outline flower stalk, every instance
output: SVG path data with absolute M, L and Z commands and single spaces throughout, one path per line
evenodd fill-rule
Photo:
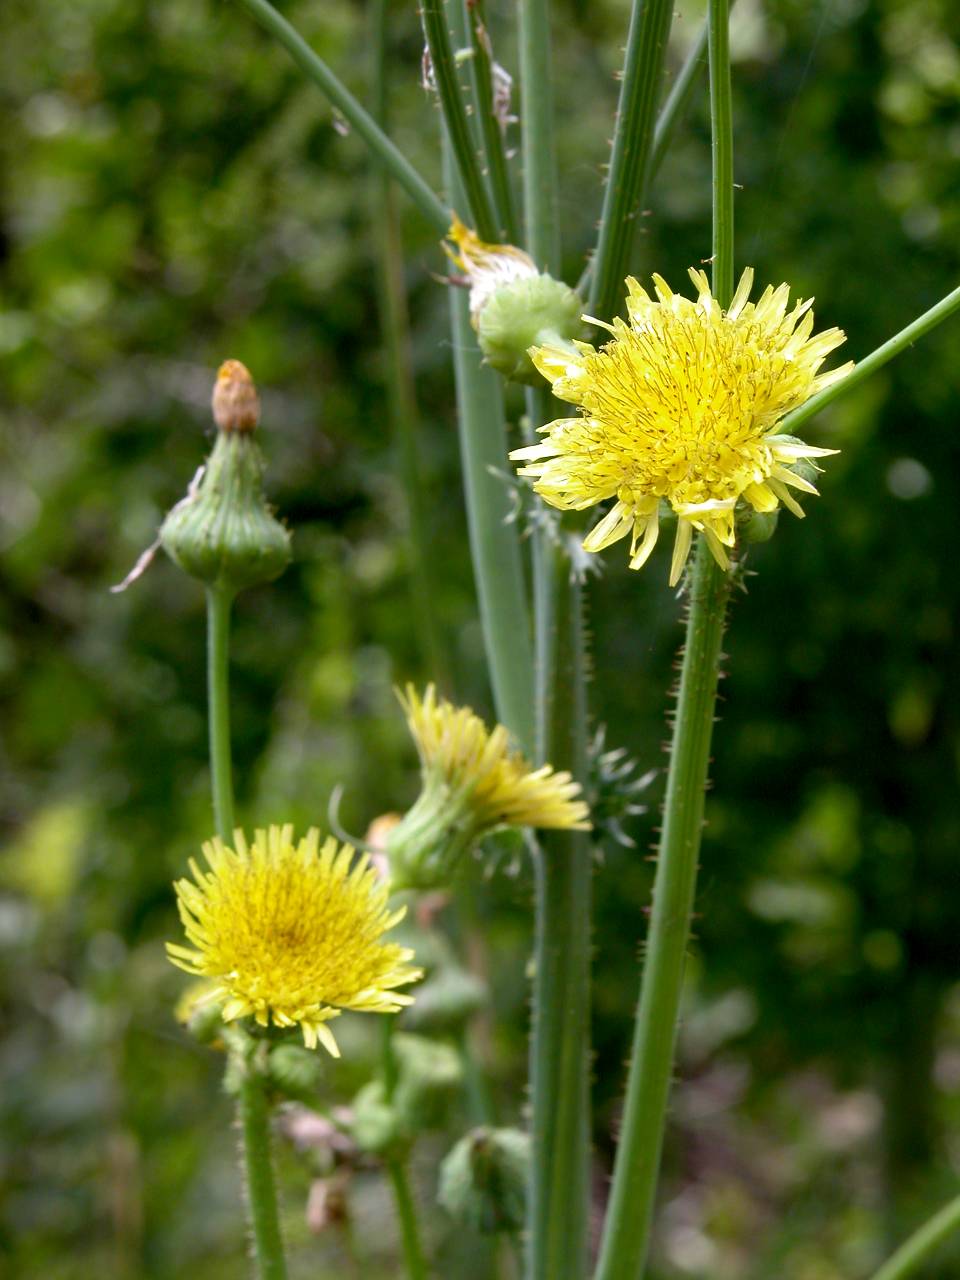
M 659 1172 L 691 916 L 694 903 L 722 642 L 730 584 L 729 574 L 716 562 L 705 535 L 700 534 L 692 571 L 685 641 L 639 1007 L 635 1023 L 625 1108 L 596 1280 L 638 1280 L 646 1264 Z M 730 305 L 733 289 L 733 204 L 732 121 L 728 34 L 728 0 L 710 0 L 708 13 L 713 144 L 713 292 L 722 308 Z
M 263 1075 L 247 1062 L 238 1089 L 238 1121 L 242 1136 L 248 1217 L 259 1280 L 286 1280 L 287 1274 L 278 1214 L 270 1135 L 270 1107 L 266 1093 L 267 1083 Z
M 229 638 L 233 591 L 225 585 L 218 583 L 207 587 L 208 699 L 209 745 L 214 814 L 217 834 L 228 843 L 231 839 L 235 823 L 230 730 L 229 685 Z
M 906 1241 L 895 1252 L 875 1274 L 872 1280 L 907 1280 L 928 1258 L 931 1253 L 960 1228 L 960 1195 L 958 1195 L 926 1222 Z

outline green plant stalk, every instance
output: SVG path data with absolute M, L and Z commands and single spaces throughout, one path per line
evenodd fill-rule
M 526 248 L 540 269 L 560 278 L 560 238 L 557 208 L 557 176 L 553 118 L 550 12 L 549 0 L 518 0 L 518 31 L 522 102 L 522 160 Z
M 394 1201 L 401 1232 L 401 1241 L 408 1280 L 427 1280 L 428 1270 L 421 1240 L 415 1204 L 407 1170 L 406 1156 L 394 1155 L 386 1159 L 385 1163 L 394 1196 Z M 381 1055 L 385 1097 L 387 1104 L 391 1102 L 399 1080 L 398 1066 L 392 1040 L 396 1020 L 395 1015 L 386 1015 L 383 1022 Z
M 458 71 L 453 51 L 447 13 L 442 0 L 422 0 L 420 11 L 446 134 L 476 232 L 483 241 L 495 242 L 497 238 L 497 221 L 488 189 L 482 173 L 461 88 L 458 79 Z
M 682 65 L 681 69 L 657 118 L 648 175 L 641 189 L 637 203 L 641 210 L 645 207 L 648 191 L 666 155 L 678 125 L 687 110 L 705 65 L 705 54 L 707 39 L 707 24 L 704 22 Z M 592 259 L 583 272 L 577 286 L 577 291 L 586 295 L 593 277 L 594 263 Z
M 229 645 L 230 617 L 233 598 L 233 591 L 221 585 L 212 585 L 207 588 L 208 708 L 211 781 L 216 830 L 221 839 L 228 844 L 232 842 L 235 822 L 231 754 L 229 696 Z
M 248 1066 L 239 1087 L 238 1117 L 242 1135 L 248 1214 L 256 1264 L 259 1280 L 286 1280 L 286 1270 L 278 1214 L 270 1145 L 270 1109 L 265 1090 L 267 1082 L 256 1070 Z
M 416 630 L 427 669 L 442 688 L 448 683 L 446 662 L 436 607 L 436 593 L 431 566 L 433 562 L 427 529 L 424 461 L 420 441 L 420 424 L 412 368 L 409 319 L 404 288 L 401 232 L 393 179 L 382 170 L 373 177 L 373 219 L 381 282 L 378 298 L 385 357 L 386 388 L 389 419 L 398 449 L 400 474 L 405 496 L 410 583 Z M 373 117 L 386 132 L 388 125 L 387 86 L 387 0 L 375 0 L 372 15 L 373 56 L 371 104 Z
M 704 537 L 699 537 L 692 574 L 686 637 L 658 857 L 639 1006 L 635 1025 L 624 1115 L 596 1280 L 639 1280 L 645 1265 L 659 1169 L 703 821 L 704 803 L 726 603 L 729 591 L 729 579 L 713 559 Z
M 936 1248 L 960 1228 L 960 1196 L 957 1196 L 941 1209 L 900 1246 L 874 1276 L 872 1280 L 903 1280 L 912 1275 Z
M 592 858 L 589 832 L 543 831 L 535 848 L 536 911 L 530 1068 L 532 1155 L 528 1200 L 527 1280 L 581 1280 L 587 1274 L 590 1198 L 590 941 Z M 551 665 L 544 686 L 546 706 L 541 705 L 552 760 L 582 780 L 586 773 L 586 664 L 581 583 L 571 572 L 570 558 L 563 547 L 555 545 L 545 569 L 553 574 L 552 634 L 546 647 Z
M 699 536 L 692 570 L 687 625 L 650 922 L 624 1114 L 596 1280 L 638 1280 L 645 1267 L 658 1180 L 690 924 L 694 901 L 723 633 L 730 586 L 729 574 L 716 564 L 703 534 Z M 722 307 L 729 306 L 733 285 L 733 205 L 732 118 L 728 36 L 728 0 L 708 0 L 713 168 L 713 293 Z
M 899 354 L 960 309 L 960 287 L 958 287 L 855 365 L 854 369 L 838 382 L 828 387 L 785 416 L 777 431 L 788 434 L 795 434 L 799 428 L 820 411 L 855 388 Z
M 634 0 L 633 4 L 612 149 L 593 269 L 589 313 L 604 320 L 617 310 L 651 162 L 658 99 L 673 6 L 672 0 Z
M 427 220 L 440 235 L 445 235 L 451 222 L 450 210 L 445 206 L 410 162 L 377 125 L 375 121 L 287 20 L 266 0 L 237 0 L 272 36 L 282 44 L 306 77 L 316 84 L 368 147 L 373 157 L 402 187 Z
M 468 11 L 473 54 L 473 81 L 477 112 L 482 138 L 483 154 L 499 228 L 498 239 L 513 244 L 517 243 L 518 232 L 512 182 L 507 161 L 502 128 L 494 112 L 492 53 L 482 0 L 474 0 Z

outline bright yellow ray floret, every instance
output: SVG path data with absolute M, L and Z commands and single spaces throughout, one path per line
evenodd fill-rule
M 401 701 L 420 756 L 425 782 L 438 771 L 449 787 L 467 795 L 471 818 L 475 826 L 488 830 L 504 826 L 590 830 L 588 806 L 580 797 L 580 786 L 567 772 L 555 772 L 548 764 L 535 770 L 519 752 L 511 750 L 507 730 L 499 724 L 491 732 L 470 707 L 458 707 L 437 696 L 435 686 L 429 685 L 421 699 L 412 685 L 408 685 Z
M 703 532 L 717 561 L 725 568 L 736 538 L 735 512 L 740 499 L 758 512 L 774 511 L 781 503 L 799 517 L 804 513 L 789 490 L 817 493 L 812 483 L 794 470 L 795 463 L 834 453 L 777 433 L 777 424 L 791 410 L 850 371 L 852 362 L 825 374 L 818 372 L 826 356 L 846 339 L 837 327 L 813 336 L 812 300 L 798 302 L 788 312 L 789 286 L 768 287 L 756 303 L 748 302 L 754 275 L 750 267 L 743 274 L 728 310 L 720 310 L 703 271 L 689 271 L 698 294 L 695 300 L 673 293 L 662 278 L 654 274 L 655 300 L 633 278 L 627 279 L 627 322 L 619 318 L 606 327 L 613 336 L 599 351 L 587 343 L 538 347 L 530 353 L 538 369 L 552 384 L 555 395 L 579 407 L 579 417 L 557 420 L 541 428 L 547 440 L 512 452 L 511 458 L 527 463 L 519 472 L 535 478 L 534 489 L 552 506 L 577 511 L 615 497 L 616 503 L 584 539 L 585 550 L 598 551 L 630 533 L 630 567 L 641 568 L 657 544 L 661 499 L 665 499 L 678 518 L 670 581 L 677 583 L 687 558 L 694 528 Z
M 237 829 L 232 849 L 217 838 L 202 846 L 209 871 L 190 861 L 192 878 L 175 882 L 179 912 L 191 948 L 167 943 L 170 961 L 188 972 L 214 980 L 208 999 L 224 1001 L 223 1017 L 226 1022 L 252 1015 L 261 1026 L 300 1027 L 307 1047 L 322 1043 L 334 1057 L 340 1054 L 327 1022 L 345 1009 L 392 1014 L 413 1000 L 394 989 L 419 979 L 422 971 L 409 964 L 414 952 L 395 944 L 382 942 L 380 937 L 403 918 L 404 910 L 390 911 L 387 886 L 369 865 L 366 854 L 355 860 L 354 850 L 329 838 L 322 844 L 316 828 L 295 844 L 292 825 L 258 830 L 251 846 Z

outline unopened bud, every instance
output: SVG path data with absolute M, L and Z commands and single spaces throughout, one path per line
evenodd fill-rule
M 487 1003 L 487 986 L 480 978 L 457 966 L 439 969 L 417 988 L 417 1001 L 404 1012 L 403 1026 L 417 1031 L 430 1033 L 457 1030 Z
M 259 400 L 248 370 L 236 360 L 222 364 L 213 395 L 213 411 L 219 435 L 197 486 L 169 512 L 160 530 L 160 541 L 167 553 L 185 572 L 209 584 L 222 585 L 235 591 L 275 579 L 290 561 L 290 534 L 271 512 L 262 491 L 263 460 L 252 434 L 259 417 Z
M 482 1234 L 513 1233 L 522 1229 L 525 1216 L 526 1187 L 530 1156 L 529 1136 L 515 1129 L 484 1128 L 474 1129 L 456 1144 L 441 1165 L 438 1197 L 441 1204 L 456 1221 Z
M 269 1053 L 267 1071 L 271 1083 L 289 1098 L 304 1101 L 314 1100 L 323 1075 L 323 1067 L 320 1055 L 297 1044 L 280 1044 L 272 1047 Z
M 384 1086 L 381 1081 L 373 1081 L 362 1088 L 353 1101 L 350 1131 L 357 1146 L 361 1151 L 375 1155 L 386 1156 L 400 1152 L 408 1145 L 409 1138 L 402 1125 L 396 1108 L 387 1102 Z
M 539 274 L 531 278 L 523 278 L 494 290 L 478 314 L 477 327 L 480 348 L 487 362 L 506 378 L 529 385 L 543 386 L 543 379 L 528 354 L 530 347 L 565 345 L 582 333 L 581 314 L 583 301 L 570 287 L 546 274 Z
M 461 1087 L 463 1070 L 460 1056 L 454 1048 L 442 1042 L 415 1035 L 398 1033 L 393 1036 L 392 1047 L 397 1060 L 399 1076 L 393 1100 L 403 1128 L 411 1133 L 443 1127 L 450 1103 Z
M 190 985 L 181 995 L 174 1008 L 174 1017 L 201 1044 L 222 1047 L 222 1035 L 224 1028 L 222 1013 L 224 1000 L 210 997 L 217 984 L 207 980 L 201 980 Z

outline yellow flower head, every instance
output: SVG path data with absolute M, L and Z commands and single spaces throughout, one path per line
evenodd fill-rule
M 589 809 L 580 796 L 580 786 L 567 772 L 555 772 L 549 765 L 534 770 L 519 753 L 510 749 L 507 730 L 499 725 L 491 732 L 469 707 L 457 707 L 438 697 L 434 686 L 429 686 L 422 698 L 410 684 L 400 699 L 420 756 L 423 785 L 420 797 L 388 837 L 387 848 L 397 885 L 424 889 L 445 887 L 461 855 L 493 831 L 503 827 L 521 827 L 590 830 Z
M 380 942 L 381 936 L 401 919 L 405 910 L 390 911 L 387 904 L 388 888 L 370 867 L 366 855 L 354 862 L 354 850 L 329 838 L 321 846 L 316 828 L 294 845 L 292 825 L 257 831 L 251 847 L 240 830 L 235 831 L 233 849 L 217 838 L 203 845 L 208 871 L 189 861 L 193 878 L 175 882 L 180 916 L 192 948 L 167 943 L 168 958 L 185 971 L 214 980 L 207 999 L 224 1001 L 222 1018 L 228 1022 L 251 1014 L 261 1026 L 299 1027 L 309 1049 L 321 1042 L 334 1057 L 340 1054 L 327 1022 L 347 1009 L 390 1014 L 413 1000 L 394 989 L 420 978 L 422 971 L 409 965 L 413 952 L 396 944 Z
M 475 328 L 478 323 L 479 314 L 490 297 L 497 289 L 522 279 L 534 278 L 539 274 L 536 264 L 524 251 L 510 244 L 491 244 L 483 241 L 455 215 L 448 236 L 456 248 L 443 247 L 451 261 L 467 278 L 470 288 L 470 313 Z
M 694 528 L 703 532 L 718 563 L 727 568 L 727 549 L 735 544 L 735 510 L 741 498 L 757 512 L 771 512 L 781 503 L 798 516 L 804 514 L 789 489 L 816 494 L 813 484 L 794 470 L 795 463 L 834 453 L 776 432 L 780 418 L 852 369 L 852 362 L 824 374 L 817 373 L 826 356 L 845 340 L 837 327 L 813 336 L 812 300 L 797 303 L 788 313 L 789 286 L 768 287 L 756 303 L 748 302 L 754 271 L 746 269 L 726 313 L 719 308 L 703 271 L 689 271 L 699 295 L 693 300 L 673 293 L 662 278 L 654 274 L 655 300 L 633 278 L 627 279 L 627 322 L 619 318 L 606 327 L 613 336 L 599 351 L 587 343 L 538 347 L 530 356 L 557 396 L 579 406 L 580 417 L 555 421 L 542 428 L 546 441 L 515 451 L 510 457 L 527 462 L 519 474 L 535 477 L 534 488 L 550 505 L 576 511 L 615 497 L 617 502 L 584 539 L 584 549 L 595 552 L 631 533 L 630 567 L 641 568 L 657 543 L 660 500 L 665 498 L 678 518 L 670 582 L 676 584 L 687 558 Z

